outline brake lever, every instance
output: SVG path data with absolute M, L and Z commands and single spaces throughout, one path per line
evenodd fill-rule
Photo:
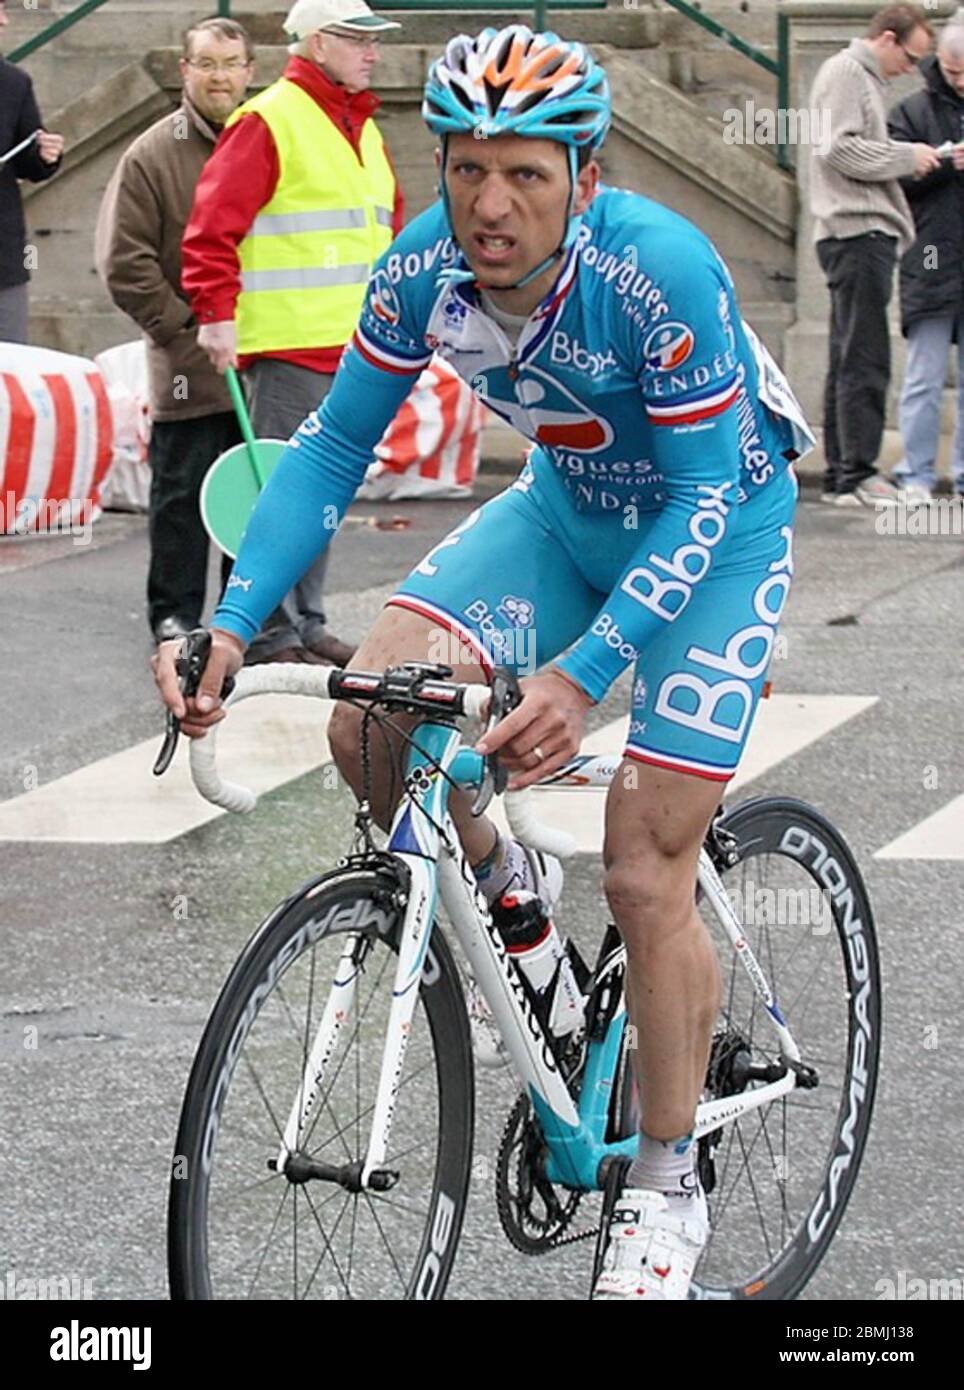
M 520 704 L 523 696 L 516 674 L 506 667 L 497 667 L 493 670 L 488 722 L 484 734 L 489 733 L 503 718 Z M 475 800 L 471 808 L 472 817 L 480 816 L 486 809 L 494 795 L 501 795 L 505 790 L 510 773 L 499 763 L 498 752 L 485 755 L 483 777 Z
M 210 653 L 212 637 L 209 629 L 197 628 L 187 635 L 175 661 L 175 668 L 179 678 L 180 691 L 185 698 L 195 696 Z M 153 774 L 160 777 L 168 769 L 174 757 L 180 734 L 180 720 L 169 709 L 166 718 L 165 737 L 153 767 Z M 225 699 L 235 687 L 234 677 L 227 677 L 221 687 L 221 700 Z

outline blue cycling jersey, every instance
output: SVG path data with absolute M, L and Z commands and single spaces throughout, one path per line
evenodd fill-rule
M 434 352 L 445 358 L 485 403 L 534 444 L 534 466 L 551 466 L 575 512 L 620 514 L 627 531 L 639 527 L 640 542 L 604 605 L 605 623 L 592 623 L 559 664 L 597 700 L 638 650 L 684 611 L 694 591 L 729 545 L 735 512 L 812 446 L 813 439 L 781 371 L 739 315 L 730 274 L 708 238 L 678 214 L 631 191 L 602 188 L 593 200 L 551 291 L 529 317 L 515 345 L 483 309 L 475 283 L 445 276 L 445 269 L 465 266 L 438 203 L 413 220 L 375 266 L 358 328 L 324 404 L 297 431 L 258 504 L 213 624 L 249 639 L 335 531 L 372 459 L 375 445 Z

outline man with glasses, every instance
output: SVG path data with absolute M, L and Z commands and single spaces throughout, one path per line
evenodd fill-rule
M 920 180 L 901 180 L 914 217 L 918 237 L 900 265 L 901 328 L 907 339 L 907 361 L 900 402 L 899 418 L 905 453 L 896 470 L 908 502 L 928 503 L 936 481 L 936 457 L 939 443 L 941 395 L 946 375 L 948 350 L 953 341 L 958 344 L 958 407 L 952 462 L 952 484 L 957 496 L 964 496 L 964 373 L 961 369 L 961 346 L 964 339 L 964 16 L 959 12 L 941 34 L 936 55 L 925 58 L 919 67 L 926 86 L 892 108 L 888 123 L 891 136 L 898 141 L 926 143 L 946 147 L 939 167 Z
M 811 151 L 810 192 L 817 255 L 828 282 L 831 301 L 829 366 L 824 397 L 825 500 L 840 506 L 896 504 L 900 491 L 877 471 L 890 373 L 890 348 L 887 315 L 896 257 L 911 248 L 915 235 L 912 216 L 899 179 L 921 178 L 940 166 L 940 158 L 928 143 L 900 143 L 887 136 L 884 82 L 911 71 L 929 52 L 933 32 L 923 11 L 912 3 L 887 6 L 874 15 L 865 34 L 821 66 L 811 92 L 810 107 L 821 112 L 821 125 L 830 135 Z
M 284 21 L 291 55 L 281 78 L 235 111 L 201 179 L 183 245 L 184 279 L 200 328 L 197 339 L 218 371 L 240 367 L 256 435 L 286 440 L 327 395 L 344 348 L 355 328 L 372 266 L 402 228 L 402 195 L 374 116 L 380 101 L 370 90 L 380 34 L 401 26 L 374 14 L 363 0 L 298 0 Z M 348 662 L 354 650 L 326 630 L 322 593 L 327 555 L 323 553 L 270 616 L 248 651 L 247 661 Z
M 231 19 L 211 18 L 190 27 L 184 35 L 180 72 L 183 83 L 182 104 L 143 132 L 126 151 L 110 181 L 101 206 L 95 238 L 95 262 L 114 303 L 140 327 L 145 337 L 151 414 L 149 526 L 150 554 L 147 584 L 148 621 L 157 643 L 185 634 L 200 623 L 205 596 L 209 542 L 200 516 L 199 495 L 203 478 L 216 456 L 242 440 L 226 386 L 196 342 L 197 325 L 181 281 L 181 241 L 200 174 L 226 121 L 244 96 L 254 68 L 247 31 Z M 222 563 L 222 577 L 226 580 L 231 563 Z

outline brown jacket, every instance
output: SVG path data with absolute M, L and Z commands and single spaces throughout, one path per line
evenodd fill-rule
M 197 327 L 181 283 L 181 241 L 201 171 L 214 146 L 217 134 L 184 97 L 181 107 L 155 123 L 135 140 L 120 161 L 105 192 L 95 232 L 95 262 L 114 303 L 140 326 L 146 338 L 151 411 L 156 420 L 189 419 L 231 410 L 231 401 L 223 381 L 196 342 Z

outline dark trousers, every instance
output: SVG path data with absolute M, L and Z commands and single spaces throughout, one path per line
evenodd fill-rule
M 149 447 L 151 482 L 148 514 L 150 557 L 147 586 L 149 623 L 152 629 L 163 617 L 177 616 L 193 627 L 199 623 L 204 605 L 209 541 L 199 513 L 199 492 L 206 471 L 217 456 L 242 440 L 233 411 L 190 419 L 153 422 Z M 232 560 L 224 556 L 221 569 L 222 589 L 230 573 Z
M 243 370 L 242 379 L 254 431 L 257 437 L 286 440 L 296 431 L 306 417 L 320 405 L 333 383 L 333 374 L 325 374 L 279 359 L 264 357 L 256 360 Z M 289 647 L 312 646 L 324 635 L 326 620 L 323 607 L 323 592 L 328 556 L 327 548 L 313 563 L 291 591 L 265 621 L 261 631 L 250 645 L 249 654 L 262 658 Z
M 816 252 L 830 291 L 831 302 L 829 363 L 824 398 L 825 491 L 851 493 L 858 484 L 875 473 L 884 427 L 886 396 L 890 375 L 890 347 L 887 310 L 892 291 L 897 239 L 878 231 L 846 239 L 828 238 L 817 243 Z

